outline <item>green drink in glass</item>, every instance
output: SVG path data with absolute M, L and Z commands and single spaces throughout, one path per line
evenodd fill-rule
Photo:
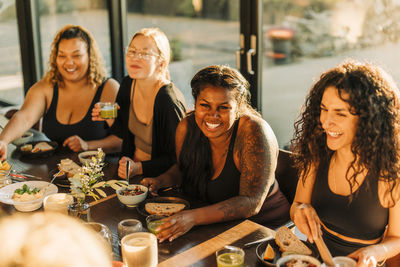
M 225 246 L 225 247 L 221 249 L 216 252 L 217 266 L 220 267 L 243 267 L 244 265 L 244 256 L 245 254 L 243 250 L 237 247 L 231 246 Z
M 113 119 L 117 117 L 117 104 L 115 103 L 105 102 L 101 102 L 99 103 L 100 107 L 100 117 L 104 119 Z
M 155 230 L 161 225 L 165 223 L 166 222 L 162 221 L 163 218 L 167 218 L 165 216 L 157 215 L 150 215 L 146 217 L 146 220 L 147 228 L 150 232 L 154 234 L 157 234 L 160 233 Z

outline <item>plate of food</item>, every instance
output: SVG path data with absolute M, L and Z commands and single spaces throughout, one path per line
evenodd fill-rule
M 21 152 L 22 155 L 27 157 L 34 158 L 45 158 L 50 156 L 53 155 L 58 146 L 57 142 L 51 141 L 32 141 L 34 142 L 29 142 L 22 145 L 18 146 L 17 150 Z
M 58 188 L 53 184 L 47 182 L 41 181 L 27 181 L 25 182 L 21 182 L 8 185 L 0 189 L 0 202 L 13 205 L 17 210 L 25 212 L 32 211 L 40 208 L 42 205 L 44 197 L 58 192 Z
M 68 180 L 67 173 L 66 173 L 63 171 L 58 169 L 54 169 L 49 172 L 49 178 L 50 180 L 54 178 L 55 176 L 55 180 L 52 182 L 58 186 L 66 188 L 69 188 L 70 186 L 70 181 Z
M 295 234 L 287 227 L 280 227 L 277 232 L 274 239 L 261 243 L 257 246 L 256 250 L 256 254 L 258 258 L 265 266 L 269 266 L 273 267 L 277 266 L 278 260 L 283 257 L 289 255 L 304 255 L 312 257 L 316 259 L 319 255 L 315 247 L 306 242 L 304 242 L 297 238 Z
M 184 209 L 189 209 L 190 207 L 189 202 L 181 198 L 175 197 L 156 197 L 154 198 L 149 198 L 140 203 L 137 208 L 139 213 L 146 216 L 153 214 L 166 216 L 170 216 Z

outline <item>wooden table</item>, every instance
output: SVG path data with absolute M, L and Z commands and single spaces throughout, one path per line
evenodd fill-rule
M 267 228 L 247 220 L 237 220 L 228 222 L 218 223 L 210 225 L 197 226 L 193 228 L 187 233 L 172 242 L 165 241 L 158 244 L 159 258 L 159 266 L 216 266 L 215 251 L 225 245 L 231 245 L 242 247 L 246 243 L 271 235 L 273 231 Z M 91 209 L 91 213 L 92 221 L 100 222 L 108 226 L 113 234 L 113 248 L 115 260 L 121 260 L 120 249 L 118 242 L 117 229 L 117 223 L 124 219 L 131 218 L 139 219 L 145 227 L 145 216 L 138 212 L 137 208 L 128 208 L 120 203 L 111 188 L 107 191 L 108 197 L 92 204 Z M 58 148 L 55 154 L 48 158 L 31 159 L 25 158 L 17 151 L 13 145 L 9 145 L 8 157 L 7 160 L 12 165 L 14 170 L 35 175 L 42 178 L 45 181 L 49 181 L 49 171 L 55 169 L 60 160 L 67 157 L 79 163 L 77 153 L 74 153 L 64 148 Z M 106 180 L 113 179 L 118 179 L 116 159 L 107 157 L 106 160 L 107 164 L 104 170 Z M 256 246 L 245 249 L 245 266 L 263 266 L 258 260 L 255 252 Z M 10 214 L 17 212 L 13 206 L 0 203 L 0 208 Z M 184 197 L 194 208 L 198 203 L 193 202 L 190 198 Z M 68 188 L 59 188 L 59 192 L 68 192 Z M 164 193 L 170 196 L 178 192 L 171 191 Z M 39 135 L 35 135 L 35 139 L 44 138 Z

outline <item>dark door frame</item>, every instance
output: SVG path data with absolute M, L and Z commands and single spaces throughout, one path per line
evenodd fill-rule
M 240 0 L 240 34 L 243 39 L 240 55 L 240 71 L 248 81 L 250 84 L 251 102 L 252 106 L 258 110 L 261 114 L 262 88 L 262 53 L 263 55 L 262 46 L 262 0 Z

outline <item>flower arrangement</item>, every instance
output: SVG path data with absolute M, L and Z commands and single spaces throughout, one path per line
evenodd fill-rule
M 117 190 L 124 186 L 128 185 L 126 181 L 118 180 L 100 181 L 104 175 L 102 170 L 104 166 L 104 153 L 101 148 L 99 148 L 96 156 L 92 156 L 91 160 L 82 167 L 79 172 L 69 179 L 71 185 L 70 190 L 72 195 L 82 202 L 83 202 L 86 196 L 90 196 L 97 200 L 101 197 L 107 197 L 106 193 L 100 188 L 111 187 Z

